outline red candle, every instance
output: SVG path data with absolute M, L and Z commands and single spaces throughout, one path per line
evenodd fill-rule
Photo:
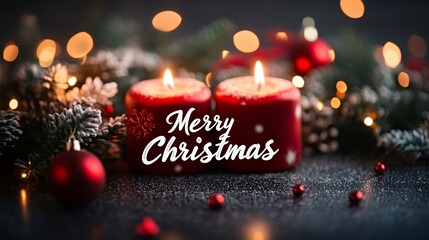
M 173 112 L 182 109 L 185 114 L 189 109 L 194 108 L 190 120 L 201 118 L 205 115 L 209 115 L 211 111 L 211 91 L 205 84 L 197 80 L 188 78 L 177 78 L 173 79 L 169 70 L 167 70 L 164 79 L 152 79 L 139 82 L 130 88 L 126 95 L 127 135 L 127 156 L 134 169 L 140 172 L 152 174 L 185 174 L 200 171 L 207 167 L 208 164 L 189 160 L 185 161 L 178 159 L 172 162 L 173 152 L 165 152 L 165 149 L 177 148 L 177 152 L 180 152 L 179 145 L 182 143 L 186 144 L 188 149 L 193 149 L 194 146 L 199 146 L 211 141 L 209 132 L 205 131 L 200 131 L 189 136 L 183 131 L 178 130 L 168 133 L 171 128 L 171 124 L 167 123 L 167 116 Z M 158 141 L 148 149 L 147 159 L 151 160 L 159 156 L 158 160 L 150 164 L 144 164 L 142 155 L 144 150 L 151 141 L 160 136 L 166 137 L 164 144 Z M 174 142 L 171 146 L 167 147 L 168 141 L 174 137 Z M 162 162 L 161 157 L 165 155 L 168 157 L 168 161 Z M 197 138 L 201 138 L 201 143 L 198 143 Z
M 233 170 L 244 172 L 278 172 L 293 168 L 301 161 L 301 117 L 300 94 L 299 90 L 289 81 L 282 78 L 264 77 L 262 67 L 258 60 L 255 70 L 255 76 L 244 76 L 225 80 L 219 84 L 215 90 L 216 112 L 222 119 L 227 118 L 235 118 L 234 126 L 231 130 L 229 140 L 229 144 L 245 145 L 247 148 L 253 144 L 258 143 L 263 147 L 266 142 L 273 139 L 272 148 L 279 151 L 269 160 L 257 159 L 241 160 L 237 159 L 233 160 L 223 160 L 219 162 L 226 168 Z

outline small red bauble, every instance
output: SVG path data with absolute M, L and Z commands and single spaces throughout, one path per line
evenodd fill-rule
M 221 209 L 225 204 L 225 200 L 222 194 L 218 193 L 216 193 L 212 195 L 208 198 L 208 203 L 210 208 L 215 209 Z
M 108 105 L 104 107 L 101 112 L 102 117 L 109 118 L 114 116 L 114 111 L 115 113 L 114 106 L 112 105 Z
M 375 172 L 379 175 L 383 175 L 385 173 L 386 169 L 386 168 L 385 164 L 381 162 L 377 162 L 377 164 L 375 166 Z
M 358 204 L 363 198 L 363 193 L 361 191 L 355 190 L 357 191 L 352 191 L 349 195 L 349 200 L 351 204 Z
M 53 195 L 62 202 L 68 204 L 83 204 L 91 201 L 100 195 L 105 185 L 105 172 L 104 167 L 100 160 L 93 154 L 87 151 L 74 150 L 70 151 L 65 151 L 60 153 L 55 156 L 49 168 L 47 177 L 48 179 L 48 186 Z
M 144 217 L 136 227 L 135 230 L 137 235 L 144 237 L 145 236 L 154 236 L 158 235 L 159 231 L 160 231 L 159 227 L 155 221 L 152 218 L 148 217 Z
M 297 184 L 293 186 L 292 189 L 293 194 L 295 197 L 299 197 L 303 195 L 305 191 L 305 186 L 302 184 Z

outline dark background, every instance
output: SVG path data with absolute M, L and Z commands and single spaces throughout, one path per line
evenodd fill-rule
M 422 0 L 390 0 L 364 1 L 365 7 L 365 15 L 359 19 L 351 19 L 344 15 L 340 9 L 339 0 L 324 1 L 318 0 L 249 1 L 241 0 L 237 1 L 225 0 L 209 1 L 169 0 L 119 0 L 55 1 L 47 0 L 35 1 L 31 0 L 25 1 L 9 1 L 6 7 L 4 1 L 0 11 L 0 44 L 4 45 L 7 41 L 13 41 L 17 35 L 17 25 L 22 14 L 33 14 L 38 18 L 38 22 L 41 32 L 41 38 L 52 38 L 60 43 L 63 49 L 68 38 L 80 31 L 90 31 L 102 25 L 108 17 L 117 16 L 131 20 L 141 29 L 141 39 L 147 38 L 150 33 L 152 17 L 161 10 L 173 10 L 179 12 L 183 18 L 181 26 L 176 30 L 176 34 L 186 35 L 213 21 L 222 17 L 226 17 L 236 24 L 239 29 L 249 29 L 255 31 L 260 37 L 263 43 L 263 35 L 269 28 L 280 27 L 295 31 L 300 29 L 302 19 L 307 16 L 314 17 L 320 37 L 328 39 L 344 28 L 353 28 L 359 31 L 378 44 L 383 44 L 387 41 L 392 41 L 399 45 L 404 55 L 408 55 L 407 40 L 410 35 L 415 34 L 422 36 L 428 41 L 429 37 L 429 20 L 427 16 L 429 9 L 429 2 Z M 97 46 L 97 38 L 95 38 L 95 46 Z

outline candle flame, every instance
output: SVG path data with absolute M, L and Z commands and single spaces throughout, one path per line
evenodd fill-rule
M 174 87 L 174 82 L 171 71 L 169 70 L 171 69 L 167 69 L 165 72 L 164 76 L 163 81 L 164 86 L 170 89 L 171 91 Z
M 260 61 L 257 61 L 255 67 L 255 75 L 254 77 L 256 86 L 259 91 L 265 84 L 265 80 L 264 76 L 263 69 L 262 65 Z

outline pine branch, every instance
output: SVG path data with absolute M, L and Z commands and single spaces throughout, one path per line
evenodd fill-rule
M 20 129 L 20 125 L 18 121 L 19 119 L 19 112 L 11 111 L 1 111 L 0 114 L 0 156 L 2 156 L 2 152 L 5 148 L 9 147 L 13 147 L 13 142 L 18 140 L 20 135 L 23 133 Z
M 226 19 L 220 19 L 203 28 L 193 35 L 188 37 L 183 41 L 173 45 L 171 51 L 174 55 L 169 57 L 175 61 L 176 66 L 183 67 L 192 71 L 207 71 L 211 66 L 214 57 L 219 56 L 225 42 L 231 38 L 235 27 L 233 23 Z
M 47 161 L 38 154 L 29 154 L 28 156 L 28 160 L 26 161 L 19 159 L 15 161 L 16 170 L 22 179 L 28 180 L 30 179 L 34 179 L 38 182 L 39 177 L 43 177 L 48 168 L 48 164 Z
M 66 98 L 67 102 L 72 102 L 86 101 L 92 104 L 103 105 L 108 105 L 112 104 L 110 99 L 114 97 L 118 91 L 116 82 L 105 83 L 105 84 L 101 81 L 99 77 L 92 78 L 88 77 L 85 82 L 80 88 L 76 87 L 66 93 Z
M 379 146 L 385 149 L 389 152 L 398 153 L 396 154 L 410 156 L 416 159 L 429 156 L 429 137 L 427 128 L 420 128 L 406 131 L 404 130 L 393 130 L 389 132 L 382 134 L 379 138 Z
M 92 141 L 87 144 L 86 149 L 87 149 L 95 154 L 101 158 L 104 162 L 108 162 L 112 160 L 116 160 L 121 158 L 123 146 L 125 139 L 126 132 L 125 127 L 125 123 L 126 119 L 125 114 L 114 118 L 111 118 L 105 122 L 101 125 L 97 136 L 92 139 Z
M 50 114 L 48 118 L 45 122 L 44 131 L 45 129 L 45 135 L 48 136 L 46 147 L 50 157 L 64 149 L 65 143 L 72 134 L 80 143 L 89 142 L 98 135 L 99 127 L 102 122 L 101 111 L 90 108 L 83 109 L 81 105 L 76 105 L 71 108 L 66 109 L 61 113 Z

